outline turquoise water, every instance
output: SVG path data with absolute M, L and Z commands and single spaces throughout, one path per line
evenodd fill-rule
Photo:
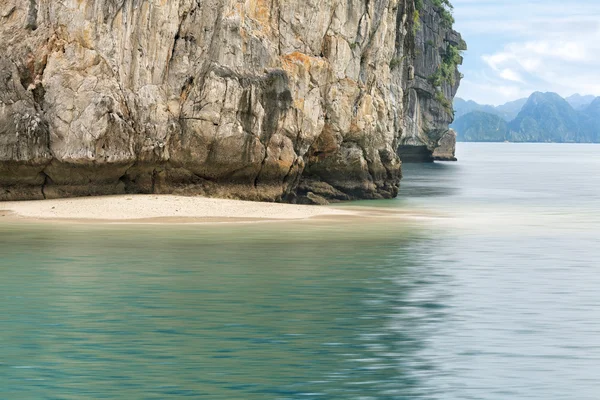
M 205 226 L 170 226 L 0 225 L 0 399 L 163 399 L 190 398 L 223 399 L 599 399 L 600 383 L 600 145 L 459 144 L 459 164 L 406 165 L 401 197 L 395 200 L 351 204 L 414 210 L 424 218 L 327 224 L 319 222 Z

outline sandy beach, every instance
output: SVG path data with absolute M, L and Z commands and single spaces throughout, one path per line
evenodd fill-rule
M 246 201 L 167 195 L 123 195 L 119 196 L 92 197 L 34 201 L 6 202 L 0 203 L 0 217 L 8 219 L 16 219 L 85 222 L 119 222 L 180 223 L 222 222 L 244 222 L 302 220 L 319 217 L 350 217 L 359 215 L 359 211 L 332 208 L 331 207 L 251 202 Z

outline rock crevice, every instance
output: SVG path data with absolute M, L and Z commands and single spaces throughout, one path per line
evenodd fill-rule
M 165 193 L 194 194 L 254 200 L 303 202 L 307 203 L 364 198 L 388 198 L 398 195 L 402 150 L 405 146 L 424 147 L 432 154 L 440 146 L 449 147 L 448 124 L 453 119 L 439 93 L 451 101 L 461 78 L 435 86 L 425 78 L 435 73 L 450 45 L 461 40 L 456 33 L 442 26 L 433 4 L 425 0 L 420 22 L 416 23 L 414 0 L 296 1 L 175 0 L 166 2 L 107 0 L 64 2 L 6 0 L 0 4 L 0 162 L 0 200 L 30 199 L 125 193 Z

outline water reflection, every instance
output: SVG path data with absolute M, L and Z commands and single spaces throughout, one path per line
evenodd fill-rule
M 408 198 L 435 197 L 437 198 L 454 196 L 460 194 L 460 187 L 461 171 L 458 165 L 453 163 L 434 163 L 430 164 L 403 164 L 403 179 L 401 182 L 401 195 L 400 200 Z
M 443 295 L 430 287 L 445 278 L 433 269 L 425 275 L 418 271 L 432 253 L 433 242 L 414 231 L 387 225 L 359 227 L 289 226 L 275 224 L 232 228 L 189 228 L 156 231 L 148 228 L 94 228 L 2 230 L 0 250 L 5 257 L 0 275 L 5 314 L 1 324 L 3 396 L 41 397 L 49 392 L 60 396 L 106 398 L 178 397 L 237 398 L 419 398 L 426 395 L 426 378 L 437 366 L 420 355 L 431 334 L 445 316 Z
M 596 400 L 600 391 L 600 308 L 598 260 L 600 256 L 600 179 L 597 146 L 505 146 L 477 144 L 461 147 L 460 163 L 444 166 L 409 166 L 401 199 L 363 203 L 372 206 L 430 211 L 435 218 L 374 220 L 359 223 L 306 223 L 203 227 L 96 227 L 0 226 L 0 399 L 79 398 L 339 399 L 528 400 Z

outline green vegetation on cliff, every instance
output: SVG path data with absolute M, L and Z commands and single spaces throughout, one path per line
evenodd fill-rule
M 427 79 L 434 86 L 441 86 L 445 82 L 453 85 L 456 83 L 457 67 L 462 64 L 462 59 L 461 52 L 457 46 L 452 45 L 448 45 L 446 52 L 442 58 L 442 62 L 435 73 Z
M 441 18 L 442 22 L 442 26 L 447 29 L 451 29 L 455 21 L 452 11 L 453 10 L 453 6 L 449 0 L 431 0 L 432 4 L 434 8 Z M 415 0 L 415 9 L 417 13 L 423 10 L 424 6 L 424 0 Z
M 452 13 L 453 7 L 449 0 L 433 0 L 434 6 L 440 15 L 442 19 L 442 25 L 446 28 L 452 28 L 453 24 L 454 24 L 455 20 Z
M 449 119 L 453 119 L 452 99 L 462 76 L 458 70 L 458 66 L 462 64 L 463 60 L 461 52 L 466 49 L 466 43 L 457 33 L 452 30 L 452 25 L 454 21 L 452 14 L 453 7 L 449 0 L 415 0 L 412 18 L 412 32 L 414 36 L 412 43 L 415 48 L 414 54 L 417 60 L 415 64 L 420 66 L 419 70 L 415 71 L 417 76 L 426 80 L 430 86 L 428 96 L 442 108 Z

